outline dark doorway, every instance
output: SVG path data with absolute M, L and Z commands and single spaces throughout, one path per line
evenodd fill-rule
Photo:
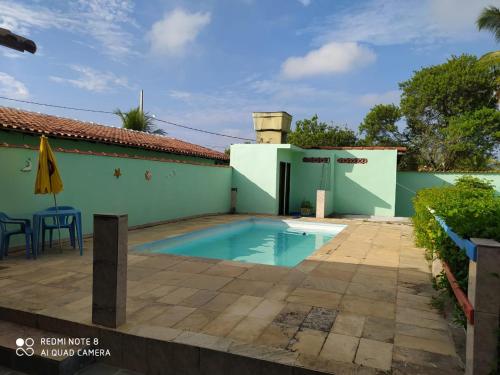
M 289 215 L 289 207 L 290 185 L 290 172 L 291 164 L 284 162 L 280 162 L 279 195 L 279 206 L 278 215 Z

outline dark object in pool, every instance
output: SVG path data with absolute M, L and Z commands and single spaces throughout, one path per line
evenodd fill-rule
M 304 235 L 305 237 L 306 233 L 304 231 L 302 235 Z

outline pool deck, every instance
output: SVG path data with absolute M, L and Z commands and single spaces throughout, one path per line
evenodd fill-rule
M 429 304 L 434 293 L 431 285 L 430 270 L 422 249 L 414 246 L 411 225 L 343 219 L 306 220 L 345 224 L 346 228 L 332 240 L 295 267 L 290 268 L 163 254 L 152 254 L 130 251 L 128 257 L 128 282 L 127 323 L 117 330 L 139 336 L 187 344 L 335 374 L 354 373 L 373 374 L 383 372 L 402 374 L 455 374 L 463 372 L 447 323 Z M 0 262 L 0 306 L 91 325 L 92 241 L 87 238 L 83 257 L 71 249 L 50 249 L 35 261 L 16 256 Z M 247 218 L 243 215 L 219 215 L 193 219 L 129 231 L 129 247 L 196 230 Z

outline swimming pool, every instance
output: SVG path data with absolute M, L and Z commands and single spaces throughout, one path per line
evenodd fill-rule
M 172 254 L 220 259 L 254 263 L 292 267 L 299 263 L 314 251 L 318 249 L 344 229 L 346 225 L 316 223 L 294 220 L 284 220 L 252 218 L 245 220 L 216 226 L 165 239 L 136 246 L 133 250 L 155 253 Z

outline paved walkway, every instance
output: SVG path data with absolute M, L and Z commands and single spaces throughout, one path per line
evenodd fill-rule
M 143 336 L 196 345 L 339 374 L 346 373 L 376 373 L 382 370 L 400 374 L 456 374 L 462 371 L 447 324 L 429 304 L 433 293 L 428 265 L 424 257 L 424 250 L 413 246 L 412 226 L 353 220 L 326 219 L 322 221 L 349 225 L 339 235 L 294 268 L 290 268 L 158 254 L 129 253 L 127 323 L 120 330 Z M 0 305 L 90 324 L 91 316 L 92 253 L 91 242 L 87 240 L 85 255 L 81 258 L 76 251 L 52 249 L 34 262 L 17 257 L 0 262 Z M 202 228 L 245 218 L 241 215 L 222 215 L 188 220 L 129 232 L 129 246 L 152 241 Z

